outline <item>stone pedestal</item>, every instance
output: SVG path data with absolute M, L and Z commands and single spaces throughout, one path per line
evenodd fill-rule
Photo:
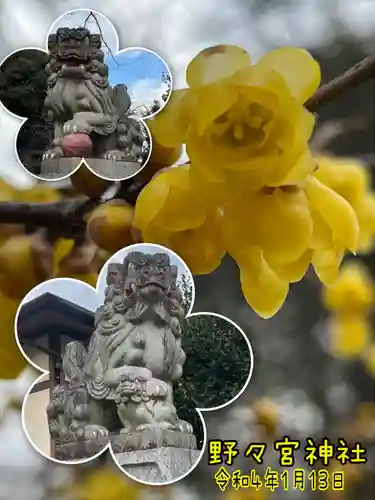
M 142 432 L 130 434 L 126 437 L 121 446 L 121 439 L 114 440 L 112 445 L 117 461 L 122 468 L 132 476 L 146 482 L 155 483 L 163 483 L 180 477 L 189 471 L 196 462 L 200 454 L 200 450 L 196 450 L 196 439 L 194 435 L 162 429 L 149 429 Z
M 194 465 L 198 459 L 200 454 L 199 450 L 168 447 L 159 448 L 122 453 L 116 454 L 116 460 L 123 469 L 133 477 L 146 482 L 158 484 L 170 481 L 179 478 L 188 472 Z
M 46 180 L 53 180 L 60 179 L 69 175 L 74 171 L 81 162 L 82 158 L 65 157 L 67 158 L 51 159 L 47 159 L 42 161 L 40 174 L 38 174 L 38 177 Z
M 155 429 L 148 429 L 141 432 L 126 434 L 115 434 L 100 440 L 84 441 L 61 444 L 56 444 L 55 458 L 66 461 L 89 457 L 101 451 L 110 440 L 117 461 L 123 469 L 134 477 L 144 481 L 159 483 L 166 482 L 181 476 L 188 472 L 198 459 L 200 452 L 196 447 L 196 439 L 194 435 L 157 428 Z
M 94 172 L 100 176 L 105 178 L 109 180 L 124 180 L 130 177 L 135 175 L 142 169 L 142 165 L 138 162 L 126 161 L 114 161 L 101 159 L 91 158 L 87 158 L 87 163 Z
M 103 160 L 105 159 L 88 158 L 86 161 L 92 170 L 100 176 L 108 179 L 109 180 L 123 180 L 137 174 L 142 169 L 142 165 L 137 162 L 119 161 Z M 48 180 L 59 179 L 71 174 L 81 162 L 83 158 L 73 157 L 66 158 L 43 160 L 41 167 L 41 171 L 38 177 Z

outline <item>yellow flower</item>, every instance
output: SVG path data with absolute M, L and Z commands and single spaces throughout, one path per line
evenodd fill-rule
M 319 279 L 326 285 L 330 285 L 335 282 L 338 277 L 339 268 L 345 253 L 348 250 L 355 254 L 357 249 L 360 231 L 358 218 L 353 208 L 345 199 L 332 189 L 321 182 L 313 175 L 309 176 L 305 185 L 305 190 L 310 206 L 314 229 L 311 244 L 314 254 L 312 260 L 312 264 Z
M 295 178 L 300 180 L 301 174 L 295 165 L 311 172 L 316 164 L 311 160 L 307 167 L 304 161 L 298 162 L 302 158 L 306 159 L 305 151 L 314 126 L 314 116 L 304 108 L 303 104 L 313 93 L 320 84 L 320 69 L 318 63 L 304 50 L 290 47 L 275 50 L 267 54 L 256 64 L 251 65 L 251 57 L 243 48 L 230 45 L 219 45 L 201 51 L 188 65 L 186 76 L 189 88 L 174 92 L 166 108 L 154 120 L 154 134 L 158 141 L 167 147 L 186 143 L 187 151 L 192 162 L 208 168 L 223 169 L 235 175 L 244 174 L 247 182 L 255 186 L 283 184 L 284 179 L 288 177 L 291 182 L 290 173 L 293 168 Z
M 371 179 L 369 173 L 364 164 L 357 159 L 345 158 L 330 156 L 321 156 L 315 158 L 319 167 L 314 174 L 317 179 L 326 186 L 333 190 L 350 203 L 354 210 L 357 216 L 359 224 L 359 229 L 358 250 L 362 252 L 368 252 L 372 247 L 374 242 L 375 232 L 375 194 L 371 189 Z
M 269 317 L 275 314 L 284 302 L 290 283 L 301 280 L 312 262 L 319 278 L 326 283 L 336 279 L 345 248 L 354 250 L 358 234 L 358 220 L 350 204 L 335 192 L 319 182 L 314 176 L 310 176 L 306 181 L 298 186 L 288 186 L 277 188 L 265 187 L 259 190 L 246 190 L 226 206 L 223 219 L 223 237 L 226 249 L 239 265 L 242 288 L 245 297 L 250 306 L 262 317 Z
M 252 404 L 251 408 L 255 415 L 258 423 L 264 429 L 266 436 L 270 437 L 274 436 L 276 428 L 278 423 L 279 417 L 279 410 L 277 405 L 272 399 L 266 398 L 260 398 Z
M 330 333 L 331 331 L 331 348 L 334 355 L 341 358 L 357 358 L 368 346 L 372 336 L 372 330 L 369 321 L 361 315 L 348 313 L 348 314 L 334 316 L 332 319 Z
M 227 247 L 230 252 L 236 253 L 236 249 L 240 247 L 242 252 L 248 247 L 258 247 L 262 249 L 265 260 L 283 263 L 297 262 L 309 247 L 313 232 L 313 221 L 310 213 L 308 200 L 303 189 L 296 188 L 263 188 L 257 191 L 248 191 L 227 206 L 223 226 Z
M 346 158 L 331 156 L 317 156 L 315 158 L 319 168 L 315 171 L 314 176 L 324 184 L 335 191 L 352 205 L 359 201 L 369 189 L 371 185 L 371 178 L 363 163 L 356 159 Z
M 375 303 L 375 287 L 371 277 L 366 268 L 357 262 L 349 261 L 342 269 L 338 279 L 334 285 L 323 289 L 323 297 L 324 303 L 327 309 L 337 314 L 346 314 L 350 313 L 365 314 Z
M 217 209 L 210 209 L 202 203 L 200 199 L 191 188 L 189 175 L 190 165 L 183 165 L 163 171 L 144 188 L 138 197 L 135 209 L 134 227 L 141 231 L 144 242 L 160 244 L 168 247 L 174 251 L 183 259 L 194 274 L 205 274 L 211 272 L 219 266 L 225 252 L 220 235 L 221 212 Z

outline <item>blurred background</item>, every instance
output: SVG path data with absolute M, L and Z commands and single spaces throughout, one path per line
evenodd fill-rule
M 369 462 L 354 472 L 344 492 L 334 492 L 335 497 L 369 500 L 375 495 L 375 425 L 374 380 L 359 361 L 334 358 L 329 349 L 329 314 L 321 303 L 321 285 L 312 273 L 293 287 L 283 308 L 273 319 L 263 320 L 250 310 L 241 293 L 236 265 L 229 258 L 213 275 L 196 278 L 196 311 L 213 311 L 229 317 L 245 331 L 253 345 L 255 360 L 253 379 L 244 394 L 228 408 L 206 415 L 209 439 L 238 440 L 242 449 L 252 440 L 269 442 L 286 434 L 303 441 L 306 437 L 359 440 L 368 446 Z M 184 69 L 191 58 L 201 49 L 219 43 L 231 43 L 243 46 L 257 59 L 265 52 L 277 46 L 296 45 L 309 49 L 321 64 L 324 81 L 328 81 L 373 52 L 375 45 L 375 0 L 215 0 L 197 1 L 140 0 L 133 2 L 106 0 L 104 7 L 99 0 L 91 0 L 90 7 L 111 18 L 118 30 L 121 46 L 143 46 L 154 50 L 165 59 L 172 71 L 175 89 L 184 85 Z M 39 457 L 25 440 L 19 426 L 18 409 L 7 409 L 3 416 L 0 429 L 1 448 L 11 449 L 12 461 L 8 454 L 0 453 L 0 500 L 21 500 L 57 499 L 62 485 L 67 485 L 67 481 L 82 481 L 88 470 L 102 465 L 79 466 L 73 471 L 66 467 L 55 467 Z M 318 123 L 324 140 L 319 146 L 336 155 L 360 158 L 374 173 L 375 107 L 374 82 L 368 82 L 319 110 Z M 0 8 L 0 59 L 4 58 L 13 50 L 24 47 L 44 47 L 46 31 L 57 16 L 72 8 L 88 8 L 84 1 L 40 0 L 2 0 Z M 143 496 L 178 499 L 223 498 L 228 494 L 219 492 L 213 481 L 204 480 L 217 469 L 207 466 L 207 457 L 202 462 L 194 473 L 175 487 L 142 492 Z M 30 186 L 33 181 L 18 164 L 13 145 L 20 121 L 1 110 L 0 175 L 17 187 Z M 299 490 L 273 493 L 273 498 L 298 496 L 310 499 L 333 494 Z M 362 259 L 371 274 L 375 275 L 374 253 Z M 266 496 L 245 490 L 234 495 L 249 500 L 255 496 Z M 236 464 L 245 471 L 251 467 L 248 459 L 239 459 Z M 136 498 L 130 489 L 112 499 Z M 105 496 L 69 496 L 78 499 L 111 498 L 107 490 Z M 277 466 L 277 457 L 271 452 L 267 465 Z M 297 466 L 303 467 L 303 454 L 297 457 Z M 329 126 L 338 119 L 329 140 Z M 4 408 L 10 398 L 1 398 Z

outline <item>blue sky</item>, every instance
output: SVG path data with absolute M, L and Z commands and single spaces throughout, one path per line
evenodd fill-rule
M 103 303 L 105 287 L 106 287 L 106 271 L 101 274 L 98 294 L 92 289 L 83 283 L 77 282 L 67 279 L 61 279 L 50 282 L 43 283 L 30 292 L 26 297 L 27 302 L 45 293 L 49 292 L 72 302 L 80 306 L 93 311 Z M 181 259 L 176 257 L 170 253 L 171 264 L 178 267 L 179 278 L 183 274 L 189 278 L 190 272 Z M 130 251 L 140 251 L 152 254 L 164 251 L 157 245 L 147 244 L 142 244 L 133 247 Z M 105 269 L 109 263 L 122 262 L 130 249 L 123 249 L 113 256 L 104 267 Z
M 162 78 L 162 73 L 169 73 L 169 69 L 164 61 L 154 53 L 142 48 L 130 48 L 123 51 L 113 57 L 110 53 L 106 57 L 105 61 L 109 69 L 109 81 L 112 86 L 121 83 L 126 85 L 133 102 L 133 108 L 140 105 L 151 103 L 155 99 L 159 100 L 166 88 Z

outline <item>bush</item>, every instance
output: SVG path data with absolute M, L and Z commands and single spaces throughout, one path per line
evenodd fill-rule
M 182 345 L 187 357 L 182 378 L 175 384 L 174 399 L 180 418 L 189 422 L 193 425 L 199 448 L 202 447 L 204 435 L 201 420 L 194 408 L 207 408 L 219 406 L 234 398 L 243 387 L 248 377 L 250 368 L 250 354 L 247 343 L 242 334 L 229 322 L 216 316 L 198 315 L 190 318 L 183 324 L 183 340 Z M 183 294 L 185 300 L 191 296 L 191 289 L 186 289 L 189 283 L 185 282 L 182 288 L 186 288 Z

